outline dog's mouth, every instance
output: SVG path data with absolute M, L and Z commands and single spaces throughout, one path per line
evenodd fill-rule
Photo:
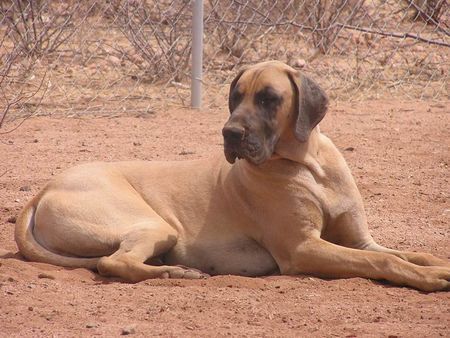
M 244 159 L 248 161 L 253 164 L 257 165 L 261 164 L 266 161 L 269 156 L 268 155 L 264 146 L 261 145 L 261 143 L 255 140 L 249 140 L 249 138 L 245 138 L 238 144 L 232 144 L 225 139 L 224 142 L 224 153 L 227 161 L 232 164 L 235 163 L 236 159 Z

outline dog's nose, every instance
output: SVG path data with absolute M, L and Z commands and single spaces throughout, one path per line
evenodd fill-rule
M 241 127 L 231 126 L 227 126 L 223 128 L 222 132 L 223 136 L 227 142 L 234 143 L 239 143 L 244 137 L 245 133 L 245 129 Z

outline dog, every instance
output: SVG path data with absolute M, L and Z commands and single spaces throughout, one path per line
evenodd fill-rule
M 341 278 L 360 277 L 387 281 L 429 292 L 450 289 L 450 262 L 429 254 L 392 250 L 377 244 L 369 233 L 362 199 L 346 162 L 331 140 L 320 132 L 318 124 L 326 116 L 328 97 L 317 83 L 307 76 L 283 63 L 276 61 L 268 61 L 242 69 L 231 83 L 228 101 L 230 116 L 223 128 L 224 152 L 207 159 L 176 162 L 145 162 L 89 163 L 69 169 L 53 180 L 33 199 L 27 204 L 16 221 L 15 238 L 21 254 L 30 260 L 68 267 L 97 270 L 102 276 L 114 276 L 130 282 L 137 282 L 152 278 L 202 278 L 212 275 L 227 274 L 249 276 L 308 274 L 324 278 Z

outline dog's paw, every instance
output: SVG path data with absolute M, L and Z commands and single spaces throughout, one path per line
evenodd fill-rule
M 202 271 L 192 268 L 190 268 L 182 266 L 174 266 L 166 270 L 161 276 L 162 278 L 166 278 L 187 279 L 203 279 L 209 277 L 209 275 L 202 272 Z
M 416 287 L 421 290 L 426 292 L 441 291 L 450 291 L 450 268 L 429 266 L 425 267 L 421 267 L 423 272 L 423 277 L 420 281 Z

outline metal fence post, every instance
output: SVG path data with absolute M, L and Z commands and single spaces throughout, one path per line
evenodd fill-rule
M 192 27 L 192 70 L 191 93 L 191 108 L 201 108 L 202 90 L 202 75 L 203 53 L 203 0 L 193 0 L 193 4 Z

